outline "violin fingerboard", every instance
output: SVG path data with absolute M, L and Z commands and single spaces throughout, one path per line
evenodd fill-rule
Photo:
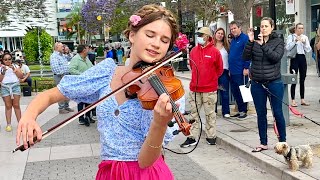
M 164 93 L 167 93 L 165 94 L 169 95 L 169 93 L 164 85 L 160 79 L 157 75 L 151 75 L 148 79 L 149 82 L 153 88 L 159 96 Z M 178 112 L 179 110 L 179 109 L 171 97 L 170 98 L 170 102 L 173 108 L 173 112 Z

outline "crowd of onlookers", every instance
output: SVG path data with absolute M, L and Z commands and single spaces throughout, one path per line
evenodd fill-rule
M 1 94 L 5 104 L 5 108 L 7 125 L 5 129 L 9 132 L 12 130 L 11 122 L 12 108 L 13 108 L 18 121 L 21 116 L 20 103 L 21 89 L 26 87 L 21 87 L 21 83 L 26 83 L 27 85 L 28 91 L 32 92 L 32 82 L 31 73 L 24 56 L 24 52 L 20 50 L 11 51 L 1 49 L 0 50 L 0 59 L 1 65 L 0 69 L 1 73 L 0 77 L 1 85 Z M 73 52 L 67 45 L 57 41 L 54 46 L 54 50 L 50 58 L 50 64 L 56 86 L 58 84 L 64 75 L 71 74 L 79 74 L 97 63 L 97 47 L 90 45 L 78 45 Z M 106 44 L 104 50 L 104 58 L 112 58 L 115 62 L 115 63 L 120 65 L 124 64 L 127 57 L 129 57 L 129 52 L 130 48 L 125 49 L 120 42 Z M 79 124 L 88 126 L 95 121 L 95 108 L 93 111 L 86 113 L 86 115 L 79 118 Z M 59 102 L 59 113 L 63 114 L 75 111 L 69 107 L 69 101 L 62 102 Z M 78 111 L 89 105 L 85 103 L 78 103 Z M 84 63 L 80 60 L 83 59 Z
M 286 142 L 286 131 L 285 122 L 282 110 L 282 101 L 284 93 L 283 83 L 281 79 L 281 61 L 286 50 L 288 56 L 292 51 L 294 56 L 287 57 L 290 61 L 289 69 L 291 74 L 299 74 L 300 98 L 300 106 L 307 106 L 311 105 L 305 99 L 305 83 L 307 69 L 306 54 L 313 50 L 319 74 L 320 30 L 318 28 L 315 38 L 312 39 L 310 44 L 308 37 L 304 33 L 304 25 L 300 22 L 290 29 L 290 34 L 285 42 L 277 33 L 273 31 L 275 26 L 274 22 L 270 17 L 261 18 L 260 27 L 260 31 L 256 36 L 252 28 L 248 29 L 247 33 L 242 32 L 241 25 L 238 21 L 233 21 L 229 24 L 230 34 L 227 33 L 224 28 L 218 28 L 213 32 L 207 27 L 203 27 L 197 31 L 197 45 L 191 49 L 190 56 L 190 65 L 192 73 L 190 85 L 189 104 L 191 105 L 190 114 L 191 119 L 195 120 L 191 128 L 191 133 L 180 147 L 189 147 L 197 144 L 197 139 L 199 132 L 199 116 L 197 108 L 204 107 L 206 122 L 206 126 L 205 130 L 207 143 L 211 145 L 215 144 L 216 138 L 216 114 L 217 92 L 220 92 L 222 114 L 223 118 L 234 118 L 240 120 L 247 119 L 248 103 L 243 100 L 241 86 L 250 87 L 254 104 L 256 109 L 260 143 L 252 152 L 259 152 L 268 149 L 267 126 L 267 109 L 266 102 L 269 101 L 271 106 L 280 142 Z M 229 90 L 230 88 L 237 106 L 238 113 L 231 115 L 229 104 L 230 103 Z M 295 90 L 296 84 L 292 84 L 290 92 L 291 96 L 291 107 L 298 107 L 295 96 Z
M 71 55 L 71 53 L 66 50 L 66 46 L 60 42 L 56 42 L 54 46 L 54 51 L 50 57 L 50 64 L 56 86 L 57 86 L 65 75 L 79 75 L 91 67 L 96 64 L 95 47 L 86 45 L 78 45 L 76 49 L 76 53 Z M 79 124 L 82 125 L 90 126 L 90 123 L 94 123 L 96 117 L 95 113 L 95 109 L 92 110 L 86 113 L 86 114 L 79 117 Z M 69 100 L 58 102 L 59 114 L 64 114 L 75 111 L 69 107 Z M 90 105 L 84 102 L 79 102 L 77 106 L 78 110 L 79 111 Z
M 115 62 L 116 63 L 120 65 L 124 65 L 126 60 L 126 59 L 130 57 L 130 48 L 129 46 L 125 49 L 120 42 L 117 42 L 113 43 L 109 43 L 105 45 L 104 52 L 104 57 L 107 58 L 112 58 Z

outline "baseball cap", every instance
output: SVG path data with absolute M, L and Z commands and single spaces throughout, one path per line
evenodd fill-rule
M 209 28 L 210 27 L 203 27 L 201 28 L 195 33 L 200 34 L 205 34 L 211 36 L 212 36 L 212 34 Z

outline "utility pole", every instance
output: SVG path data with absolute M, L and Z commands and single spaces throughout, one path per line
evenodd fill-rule
M 178 11 L 179 25 L 179 32 L 182 32 L 182 19 L 181 4 L 181 0 L 178 0 L 177 4 L 178 2 Z
M 274 21 L 275 22 L 274 26 L 274 30 L 276 30 L 277 29 L 276 24 L 276 8 L 275 4 L 276 6 L 275 0 L 269 0 L 269 4 L 270 16 Z
M 182 18 L 181 4 L 181 0 L 172 0 L 171 2 L 175 3 L 176 2 L 177 2 L 178 10 L 178 14 L 179 28 L 179 32 L 183 33 L 182 24 L 183 19 Z M 179 61 L 179 65 L 178 66 L 177 71 L 189 71 L 189 68 L 187 66 L 187 56 L 185 53 L 183 56 L 183 60 L 181 61 Z

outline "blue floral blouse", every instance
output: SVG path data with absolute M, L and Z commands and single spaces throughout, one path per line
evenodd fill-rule
M 150 124 L 153 119 L 153 111 L 143 109 L 138 99 L 129 99 L 119 106 L 114 96 L 112 96 L 97 107 L 97 115 L 98 123 L 97 128 L 100 134 L 101 152 L 101 160 L 137 161 L 139 152 L 148 132 Z M 112 59 L 108 58 L 101 62 L 86 71 L 80 75 L 65 75 L 58 86 L 57 86 L 61 93 L 68 98 L 77 102 L 92 103 L 103 97 L 112 91 L 110 84 L 113 75 L 117 66 Z M 164 139 L 164 144 L 166 144 L 173 139 L 172 131 L 175 129 L 168 128 Z M 179 106 L 184 108 L 184 102 Z M 117 115 L 116 111 L 120 112 Z

